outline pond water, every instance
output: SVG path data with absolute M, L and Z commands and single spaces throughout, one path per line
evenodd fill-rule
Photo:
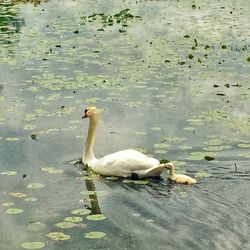
M 250 109 L 250 56 L 249 49 L 250 39 L 249 20 L 250 2 L 246 0 L 178 1 L 122 1 L 54 0 L 35 6 L 31 4 L 13 4 L 9 1 L 1 1 L 0 6 L 0 223 L 0 248 L 7 250 L 26 248 L 33 249 L 190 249 L 250 249 L 250 197 L 247 193 L 250 186 Z M 102 110 L 95 148 L 96 156 L 102 156 L 125 148 L 134 148 L 159 159 L 168 159 L 176 164 L 178 172 L 196 176 L 198 184 L 191 186 L 174 184 L 168 181 L 166 172 L 162 173 L 162 178 L 139 181 L 102 177 L 82 171 L 82 166 L 76 162 L 81 156 L 89 122 L 81 120 L 83 109 L 93 104 Z M 60 232 L 65 234 L 53 237 L 52 232 Z M 29 242 L 39 242 L 30 247 Z

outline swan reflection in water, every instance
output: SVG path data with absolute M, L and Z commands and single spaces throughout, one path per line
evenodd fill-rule
M 101 210 L 99 205 L 98 198 L 96 192 L 96 190 L 93 180 L 88 180 L 90 179 L 86 180 L 85 179 L 87 189 L 89 192 L 89 198 L 91 206 L 91 214 L 101 214 Z

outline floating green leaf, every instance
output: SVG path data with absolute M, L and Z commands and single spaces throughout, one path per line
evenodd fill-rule
M 194 175 L 198 178 L 206 178 L 211 176 L 212 174 L 205 172 L 198 172 Z
M 250 143 L 242 143 L 238 144 L 238 147 L 243 148 L 250 148 Z
M 41 171 L 50 173 L 51 174 L 60 174 L 64 172 L 62 169 L 54 168 L 56 167 L 43 167 L 42 166 Z
M 182 161 L 172 161 L 172 162 L 176 167 L 180 167 L 186 165 L 186 162 Z
M 134 184 L 144 185 L 149 184 L 149 180 L 136 180 L 135 179 Z
M 45 185 L 41 183 L 29 183 L 27 186 L 27 188 L 32 189 L 40 189 L 45 187 Z
M 19 208 L 7 208 L 9 209 L 5 210 L 5 213 L 10 214 L 19 214 L 24 212 L 24 210 Z
M 85 238 L 94 239 L 99 239 L 104 237 L 107 235 L 103 232 L 97 231 L 91 231 L 93 232 L 89 232 L 85 234 Z
M 242 153 L 244 154 L 239 154 L 240 157 L 246 158 L 250 158 L 250 153 Z
M 154 131 L 159 131 L 163 129 L 160 127 L 152 127 L 151 130 Z
M 5 140 L 13 142 L 11 141 L 15 142 L 13 141 L 18 141 L 20 139 L 16 137 L 8 137 L 6 138 L 5 139 Z
M 14 203 L 12 202 L 3 202 L 1 205 L 5 207 L 10 207 L 14 205 Z
M 108 180 L 113 180 L 114 181 L 119 179 L 119 177 L 114 176 L 111 176 L 104 178 Z
M 3 171 L 5 172 L 1 172 L 0 175 L 11 176 L 15 175 L 18 173 L 15 171 Z
M 105 220 L 106 218 L 104 215 L 100 214 L 94 214 L 92 215 L 88 215 L 87 218 L 88 220 L 95 221 Z
M 47 234 L 47 238 L 48 237 L 55 241 L 63 241 L 68 240 L 72 237 L 69 235 L 65 234 L 61 232 L 51 232 Z
M 81 209 L 76 209 L 71 211 L 71 214 L 76 215 L 87 215 L 91 213 L 91 210 L 90 210 L 86 208 L 79 208 Z
M 11 192 L 10 195 L 14 197 L 22 198 L 27 196 L 27 194 L 20 192 Z
M 22 248 L 27 249 L 40 249 L 45 247 L 45 244 L 43 242 L 35 241 L 33 242 L 26 242 L 21 245 Z
M 78 223 L 82 221 L 84 219 L 80 217 L 67 217 L 63 220 L 66 222 Z
M 178 147 L 180 148 L 179 149 L 183 150 L 187 150 L 192 149 L 192 146 L 182 145 Z
M 57 223 L 55 226 L 59 228 L 71 228 L 76 226 L 76 224 L 71 222 L 64 221 L 64 222 Z
M 154 144 L 154 147 L 157 148 L 166 148 L 170 147 L 170 145 L 165 143 L 162 143 L 158 144 Z
M 42 242 L 25 242 L 27 243 L 22 243 L 21 246 L 22 248 L 27 249 L 40 249 L 44 247 L 46 245 Z
M 157 154 L 165 154 L 169 151 L 163 150 L 155 150 L 154 153 Z
M 28 202 L 33 202 L 37 201 L 37 198 L 32 197 L 28 197 L 28 198 L 23 199 Z
M 203 160 L 205 156 L 210 155 L 210 157 L 214 157 L 213 153 L 209 152 L 210 153 L 206 152 L 192 152 L 191 155 L 186 158 L 188 160 Z
M 124 182 L 122 183 L 131 184 L 129 183 L 134 183 L 134 180 L 127 179 L 122 181 Z
M 189 131 L 193 131 L 197 130 L 193 127 L 186 127 L 184 128 L 182 129 L 184 130 Z

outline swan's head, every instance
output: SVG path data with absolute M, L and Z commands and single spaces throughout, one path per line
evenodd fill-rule
M 82 119 L 89 118 L 94 114 L 98 113 L 98 111 L 96 107 L 92 106 L 91 107 L 87 107 L 84 111 L 82 118 Z

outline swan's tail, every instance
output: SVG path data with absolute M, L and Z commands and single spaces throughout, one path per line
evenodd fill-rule
M 139 178 L 150 177 L 155 177 L 160 176 L 160 175 L 164 169 L 165 168 L 165 164 L 160 164 L 156 166 L 150 167 L 147 171 L 143 170 L 137 171 L 133 173 L 132 174 L 132 178 L 133 176 L 135 177 L 141 179 Z

